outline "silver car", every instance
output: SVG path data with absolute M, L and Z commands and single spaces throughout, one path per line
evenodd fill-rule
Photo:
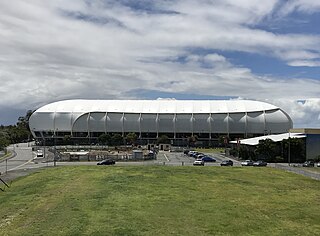
M 254 161 L 253 166 L 267 166 L 267 162 L 266 162 L 262 160 L 259 160 L 255 162 Z
M 255 163 L 251 160 L 244 160 L 246 161 L 242 161 L 241 164 L 243 166 L 253 166 L 253 163 Z
M 204 166 L 204 161 L 202 159 L 198 159 L 194 161 L 193 164 L 195 166 Z

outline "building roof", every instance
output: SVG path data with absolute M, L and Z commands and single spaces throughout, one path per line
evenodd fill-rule
M 104 112 L 137 113 L 228 113 L 251 112 L 271 110 L 275 110 L 280 108 L 264 102 L 248 100 L 185 100 L 163 99 L 159 99 L 157 100 L 67 100 L 55 102 L 44 106 L 38 109 L 36 112 L 43 112 L 47 113 L 54 112 L 81 112 Z
M 290 129 L 290 132 L 292 133 L 296 133 L 311 134 L 320 134 L 320 129 L 312 128 L 293 128 L 295 129 Z
M 246 139 L 239 140 L 239 143 L 245 145 L 258 145 L 261 140 L 271 139 L 272 141 L 277 142 L 281 141 L 285 139 L 294 138 L 302 138 L 306 137 L 306 135 L 301 133 L 285 133 L 281 134 L 273 135 L 268 135 L 257 137 Z M 230 143 L 235 144 L 237 144 L 238 141 L 230 141 Z

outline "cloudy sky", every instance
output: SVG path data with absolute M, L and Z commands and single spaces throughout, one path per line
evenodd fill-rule
M 67 0 L 12 0 L 0 2 L 0 89 L 1 93 L 0 106 L 0 124 L 14 124 L 19 116 L 24 115 L 27 109 L 35 109 L 50 102 L 66 99 L 80 98 L 91 99 L 155 99 L 159 97 L 182 99 L 250 99 L 269 102 L 282 108 L 293 118 L 295 127 L 320 127 L 320 1 L 310 0 L 236 0 Z

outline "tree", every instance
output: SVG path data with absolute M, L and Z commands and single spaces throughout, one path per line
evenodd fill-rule
M 119 145 L 123 144 L 123 137 L 119 134 L 114 134 L 111 138 L 111 144 L 115 146 L 119 146 Z
M 63 139 L 63 143 L 66 145 L 71 144 L 71 135 L 64 135 Z
M 170 144 L 170 141 L 168 136 L 166 135 L 160 135 L 162 136 L 158 137 L 157 142 L 157 144 L 161 144 L 159 143 L 164 144 Z
M 131 132 L 133 133 L 128 133 L 126 137 L 127 142 L 131 144 L 134 144 L 136 141 L 138 137 L 135 133 Z
M 31 133 L 29 129 L 29 119 L 33 112 L 32 110 L 29 110 L 25 116 L 23 116 L 19 117 L 17 122 L 16 125 L 3 126 L 2 124 L 0 127 L 0 135 L 1 141 L 0 148 L 7 146 L 11 143 L 15 143 L 24 142 L 30 139 L 31 135 Z
M 277 156 L 277 150 L 276 143 L 270 139 L 267 139 L 259 141 L 259 143 L 255 151 L 256 155 L 260 159 L 267 161 L 271 161 L 272 163 L 273 159 Z
M 222 146 L 226 147 L 229 143 L 229 137 L 227 136 L 219 136 L 218 139 L 219 146 L 221 146 L 222 148 Z
M 3 134 L 0 134 L 0 150 L 4 150 L 10 143 L 9 139 Z
M 188 145 L 190 146 L 194 146 L 198 139 L 198 136 L 197 135 L 193 135 L 189 137 L 188 137 L 187 141 L 188 139 Z
M 101 134 L 98 138 L 99 143 L 106 145 L 112 144 L 111 143 L 111 138 L 110 134 Z
M 250 160 L 254 159 L 255 156 L 254 151 L 250 148 L 246 146 L 240 146 L 238 155 L 241 159 L 246 160 Z
M 289 146 L 290 148 L 290 162 L 295 162 L 297 163 L 304 162 L 306 157 L 305 140 L 306 139 L 294 138 L 288 138 L 290 139 L 284 140 L 282 141 L 283 149 L 283 155 L 285 159 L 285 161 L 289 162 Z M 289 144 L 290 141 L 290 146 Z

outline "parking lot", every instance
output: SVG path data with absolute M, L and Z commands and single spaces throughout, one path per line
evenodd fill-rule
M 179 166 L 180 165 L 191 166 L 195 160 L 195 158 L 184 154 L 183 152 L 178 152 L 160 151 L 157 156 L 157 158 L 156 162 L 160 164 L 169 165 Z M 220 166 L 220 163 L 225 160 L 229 159 L 220 154 L 203 153 L 205 154 L 212 157 L 217 160 L 215 161 L 217 162 L 207 162 L 206 161 L 205 166 Z M 241 166 L 239 162 L 235 160 L 231 160 L 234 162 L 234 166 Z

